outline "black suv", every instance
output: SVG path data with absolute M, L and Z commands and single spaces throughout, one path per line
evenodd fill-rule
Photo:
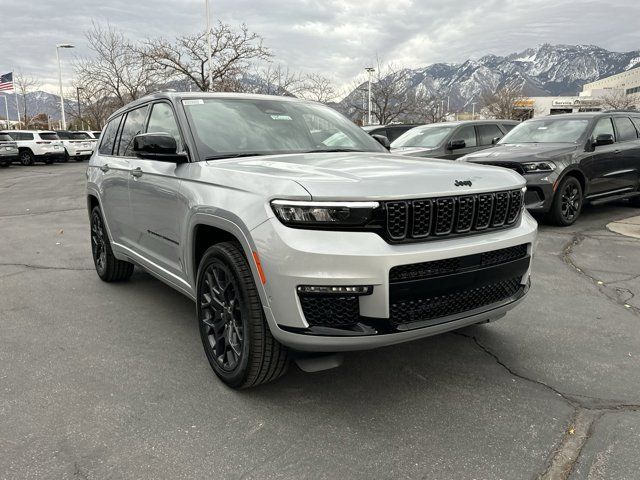
M 391 143 L 401 136 L 406 132 L 422 124 L 391 124 L 387 125 L 374 125 L 361 127 L 370 135 L 380 135 L 386 137 Z
M 414 128 L 404 134 L 391 143 L 391 151 L 397 154 L 415 157 L 436 158 L 454 160 L 467 154 L 492 147 L 498 141 L 508 132 L 520 123 L 510 120 L 472 120 L 450 122 L 434 123 Z
M 628 197 L 634 206 L 640 206 L 640 112 L 609 111 L 567 114 L 532 119 L 522 123 L 510 132 L 492 149 L 464 156 L 458 160 L 510 168 L 523 175 L 527 181 L 526 206 L 531 212 L 545 213 L 550 222 L 563 226 L 569 225 L 575 222 L 585 201 L 596 204 Z

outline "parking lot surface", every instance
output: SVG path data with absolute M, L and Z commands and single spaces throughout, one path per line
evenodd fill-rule
M 581 479 L 638 479 L 640 462 L 640 240 L 606 230 L 606 223 L 640 214 L 624 203 L 588 208 L 572 228 L 541 227 L 530 294 L 522 304 L 500 321 L 385 349 L 347 354 L 342 368 L 306 375 L 293 366 L 287 376 L 272 384 L 241 392 L 228 389 L 211 372 L 201 345 L 192 301 L 139 270 L 126 284 L 101 283 L 91 261 L 84 184 L 86 163 L 0 169 L 0 478 L 113 479 L 201 478 L 506 479 L 560 478 Z

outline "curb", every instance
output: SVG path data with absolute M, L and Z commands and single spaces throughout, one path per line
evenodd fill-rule
M 634 238 L 640 239 L 640 216 L 634 216 L 607 224 L 606 228 L 611 231 L 622 235 Z

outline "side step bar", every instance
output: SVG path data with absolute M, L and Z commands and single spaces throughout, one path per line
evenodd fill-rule
M 635 197 L 640 196 L 640 192 L 628 192 L 626 193 L 604 197 L 593 200 L 586 198 L 587 201 L 592 205 L 599 205 L 611 202 L 613 201 L 627 199 Z

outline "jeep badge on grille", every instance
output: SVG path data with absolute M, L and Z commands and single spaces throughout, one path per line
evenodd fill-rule
M 454 183 L 455 186 L 472 186 L 472 182 L 469 180 L 463 180 L 465 181 L 459 180 L 455 180 Z

